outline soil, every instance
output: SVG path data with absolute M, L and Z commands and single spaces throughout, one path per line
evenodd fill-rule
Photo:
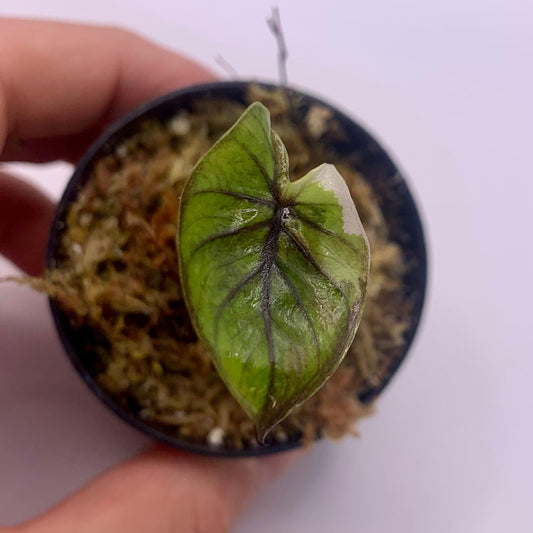
M 177 212 L 181 189 L 195 163 L 244 111 L 243 105 L 223 100 L 200 101 L 192 111 L 181 111 L 168 122 L 146 121 L 133 136 L 95 164 L 91 177 L 70 207 L 62 236 L 59 266 L 31 284 L 54 297 L 84 340 L 85 358 L 92 376 L 117 403 L 169 435 L 193 442 L 238 449 L 258 446 L 253 424 L 224 386 L 191 325 L 181 292 L 175 243 Z M 346 180 L 368 236 L 371 250 L 371 270 L 366 308 L 355 340 L 339 369 L 316 395 L 303 404 L 270 433 L 271 442 L 285 442 L 302 436 L 307 444 L 320 435 L 336 438 L 356 431 L 354 423 L 374 409 L 358 400 L 359 392 L 379 385 L 403 347 L 409 306 L 402 298 L 402 277 L 405 270 L 400 247 L 389 239 L 389 232 L 377 199 L 366 179 L 327 149 L 321 139 L 338 129 L 328 110 L 315 104 L 296 125 L 293 119 L 299 102 L 287 99 L 284 92 L 252 88 L 248 100 L 261 101 L 271 110 L 272 124 L 288 148 L 291 175 L 296 179 L 323 162 L 334 163 Z

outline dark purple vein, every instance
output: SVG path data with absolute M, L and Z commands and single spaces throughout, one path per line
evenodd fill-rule
M 283 268 L 284 265 L 280 264 L 280 262 L 276 260 L 276 266 L 279 274 L 282 279 L 295 299 L 299 308 L 303 315 L 309 327 L 313 340 L 314 344 L 317 349 L 317 355 L 319 355 L 319 344 L 315 329 L 311 320 L 304 305 L 300 294 L 298 290 L 292 281 L 288 277 Z
M 221 316 L 225 308 L 238 293 L 240 291 L 262 271 L 263 265 L 261 262 L 254 270 L 250 272 L 231 289 L 228 293 L 224 299 L 219 305 L 217 309 L 217 313 L 215 319 L 215 343 L 218 335 L 218 328 Z
M 351 243 L 345 238 L 337 233 L 334 232 L 321 226 L 301 213 L 297 213 L 292 209 L 290 209 L 291 214 L 297 219 L 317 231 L 327 235 L 333 237 L 341 242 L 348 247 L 353 251 L 358 254 L 360 251 Z
M 250 115 L 256 122 L 259 126 L 264 135 L 264 140 L 257 139 L 257 137 L 254 133 L 253 135 L 262 145 L 266 141 L 268 147 L 271 155 L 274 160 L 275 157 L 272 145 L 271 138 L 271 132 L 269 128 L 265 129 L 263 121 L 259 119 L 256 115 Z
M 299 238 L 294 235 L 285 225 L 282 230 L 285 235 L 292 241 L 300 252 L 315 269 L 320 274 L 327 280 L 340 295 L 349 310 L 350 307 L 349 302 L 347 297 L 342 289 L 338 284 L 317 262 L 310 251 L 305 244 L 301 242 Z
M 237 192 L 227 190 L 217 189 L 203 189 L 190 194 L 189 198 L 195 196 L 199 194 L 204 194 L 209 193 L 225 195 L 235 198 L 270 207 L 274 208 L 274 202 L 269 200 L 252 196 Z
M 264 228 L 269 226 L 271 221 L 270 220 L 266 220 L 251 225 L 239 227 L 233 230 L 227 230 L 214 235 L 206 239 L 198 244 L 191 253 L 187 261 L 190 262 L 191 258 L 202 248 L 206 245 L 217 240 L 238 235 L 248 232 L 253 231 Z
M 248 155 L 255 164 L 260 171 L 265 181 L 269 188 L 271 188 L 273 179 L 268 175 L 267 171 L 260 160 L 245 144 L 235 138 L 233 141 Z

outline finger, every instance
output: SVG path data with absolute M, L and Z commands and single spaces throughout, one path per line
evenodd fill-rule
M 258 459 L 221 459 L 198 457 L 161 447 L 157 447 L 128 462 L 109 471 L 50 511 L 23 527 L 24 533 L 42 533 L 52 531 L 56 533 L 96 533 L 105 532 L 152 533 L 156 531 L 206 533 L 226 533 L 245 504 L 266 483 L 280 473 L 301 456 L 302 452 L 291 452 Z
M 160 47 L 124 30 L 49 22 L 6 19 L 0 19 L 0 147 L 4 145 L 3 160 L 47 161 L 59 158 L 71 159 L 99 133 L 105 124 L 148 99 L 185 85 L 213 80 L 214 76 L 206 69 L 179 55 Z
M 41 192 L 32 186 L 1 171 L 0 172 L 0 255 L 3 255 L 28 274 L 37 276 L 41 273 L 44 265 L 45 251 L 49 232 L 54 213 L 54 203 Z

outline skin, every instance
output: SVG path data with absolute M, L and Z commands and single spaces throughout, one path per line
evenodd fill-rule
M 144 101 L 184 85 L 210 81 L 215 78 L 209 71 L 185 58 L 120 29 L 43 22 L 0 19 L 0 161 L 20 161 L 43 162 L 58 160 L 75 162 L 88 145 L 108 123 Z M 299 457 L 300 451 L 258 459 L 227 460 L 193 456 L 161 446 L 154 446 L 137 457 L 111 469 L 42 515 L 15 527 L 0 528 L 0 533 L 145 533 L 220 533 L 229 531 L 237 515 L 257 491 Z M 0 170 L 0 253 L 28 274 L 38 275 L 42 272 L 45 244 L 54 209 L 53 202 L 32 186 Z

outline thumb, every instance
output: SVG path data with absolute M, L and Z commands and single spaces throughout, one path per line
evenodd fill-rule
M 161 446 L 157 446 L 137 457 L 110 470 L 48 512 L 21 527 L 23 533 L 65 533 L 75 531 L 79 533 L 150 533 L 157 531 L 172 533 L 227 533 L 235 519 L 249 500 L 262 486 L 284 470 L 302 455 L 303 451 L 289 452 L 261 458 L 223 459 L 195 456 Z

